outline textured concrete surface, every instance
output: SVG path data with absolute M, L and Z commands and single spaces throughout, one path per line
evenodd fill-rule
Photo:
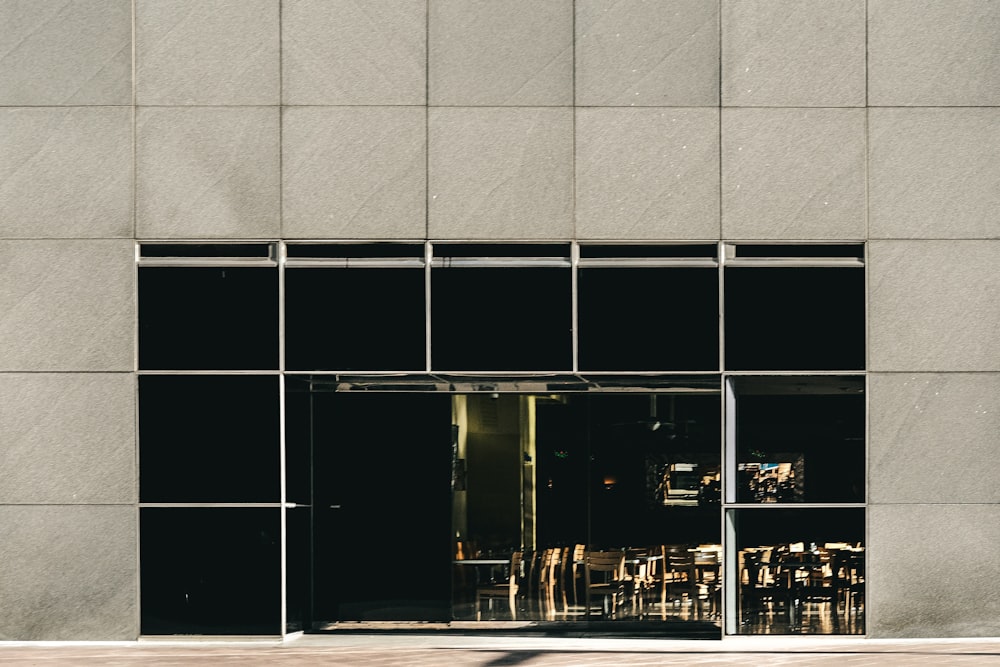
M 718 2 L 699 0 L 577 0 L 575 25 L 576 41 L 576 104 L 583 106 L 714 106 L 719 104 L 719 35 Z
M 0 238 L 103 238 L 132 236 L 132 113 L 125 107 L 0 108 Z
M 5 565 L 0 571 L 0 588 L 3 592 L 3 603 L 0 607 L 0 640 L 84 640 L 99 636 L 109 639 L 134 639 L 138 630 L 136 616 L 137 587 L 136 508 L 126 505 L 2 505 L 0 509 L 0 561 Z
M 747 109 L 722 110 L 722 237 L 730 239 L 862 239 L 865 235 L 865 111 L 861 109 Z
M 284 235 L 290 238 L 422 238 L 426 230 L 426 111 L 417 107 L 292 107 L 283 113 L 283 178 L 282 215 Z
M 130 503 L 136 501 L 135 448 L 135 380 L 129 373 L 0 373 L 0 431 L 3 445 L 0 449 L 0 503 Z
M 98 2 L 67 2 L 63 0 L 2 0 L 0 7 L 0 105 L 123 105 L 131 102 L 132 34 L 131 0 L 102 0 Z
M 133 366 L 134 342 L 134 246 L 130 240 L 69 240 L 47 241 L 0 241 L 0 361 L 0 371 L 130 371 Z
M 286 104 L 315 104 L 420 105 L 426 103 L 426 0 L 282 0 L 282 101 Z
M 569 0 L 429 0 L 428 41 L 429 103 L 434 105 L 495 106 L 534 106 L 571 105 L 573 97 L 573 3 Z
M 995 241 L 871 241 L 869 248 L 869 371 L 1000 371 L 1000 307 L 1000 242 Z
M 719 237 L 719 114 L 717 109 L 607 109 L 590 108 L 576 110 L 576 233 L 579 238 L 636 239 L 711 239 Z
M 136 95 L 138 104 L 213 104 L 228 105 L 277 104 L 279 100 L 279 0 L 136 0 Z
M 870 110 L 869 207 L 870 230 L 872 238 L 931 239 L 1000 238 L 1000 186 L 1000 108 L 896 108 Z
M 722 101 L 725 106 L 774 106 L 809 107 L 864 106 L 866 102 L 866 21 L 864 0 L 825 0 L 821 2 L 802 2 L 798 0 L 722 0 Z
M 116 667 L 140 664 L 163 667 L 211 664 L 226 665 L 283 665 L 301 667 L 316 665 L 426 666 L 451 665 L 494 667 L 502 665 L 524 665 L 528 667 L 549 667 L 579 665 L 828 665 L 851 666 L 888 665 L 1000 665 L 1000 640 L 930 640 L 890 641 L 825 638 L 732 638 L 721 641 L 684 641 L 643 639 L 484 637 L 397 635 L 353 635 L 342 637 L 303 637 L 282 643 L 269 641 L 220 643 L 196 641 L 47 646 L 0 645 L 0 665 L 59 665 Z
M 1000 73 L 1000 51 L 997 47 L 997 36 L 1000 32 L 1000 3 L 991 0 L 869 0 L 868 65 L 869 103 L 874 106 L 1000 106 L 1000 86 L 995 85 Z
M 1000 503 L 1000 487 L 994 482 L 1000 475 L 1000 458 L 996 457 L 997 435 L 1000 431 L 1000 374 L 994 373 L 875 373 L 870 376 L 870 417 L 869 462 L 870 500 L 877 503 Z
M 433 238 L 517 239 L 522 238 L 571 238 L 573 229 L 573 109 L 536 108 L 436 108 L 429 111 L 429 169 L 428 234 Z
M 1000 540 L 1000 506 L 972 504 L 910 504 L 904 505 L 874 504 L 868 508 L 868 531 L 869 535 L 867 580 L 878 583 L 869 587 L 866 603 L 869 636 L 876 637 L 1000 637 L 1000 554 L 996 547 Z M 947 466 L 947 453 L 943 451 L 937 462 Z
M 268 238 L 279 233 L 280 158 L 279 153 L 279 110 L 275 107 L 143 107 L 138 110 L 136 133 L 136 234 L 141 238 Z

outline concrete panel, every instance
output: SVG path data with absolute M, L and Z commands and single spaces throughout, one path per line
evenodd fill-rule
M 861 109 L 722 109 L 722 226 L 724 239 L 862 239 L 865 235 L 865 111 Z
M 650 239 L 719 239 L 719 152 L 718 147 L 719 113 L 717 109 L 590 109 L 577 110 L 576 133 L 576 193 L 577 237 L 584 238 Z
M 1000 145 L 1000 108 L 945 108 L 897 109 L 871 109 L 869 118 L 870 138 L 870 193 L 869 197 L 870 233 L 873 238 L 995 238 L 1000 237 Z
M 502 109 L 447 108 L 431 110 L 429 121 L 429 234 L 431 238 L 506 239 L 570 239 L 573 231 L 573 110 L 537 108 Z
M 866 609 L 869 635 L 874 638 L 903 637 L 994 637 L 1000 634 L 1000 580 L 996 575 L 1000 570 L 1000 506 L 992 505 L 876 505 L 869 508 L 868 588 Z
M 576 5 L 576 104 L 590 106 L 716 106 L 719 102 L 719 31 L 718 0 L 623 0 L 577 0 Z
M 69 641 L 134 640 L 138 633 L 136 618 L 136 510 L 129 506 L 57 506 L 0 506 L 0 562 L 5 563 L 0 572 L 0 639 L 28 641 L 51 640 Z
M 820 2 L 803 2 L 799 0 L 722 0 L 722 99 L 725 106 L 864 106 L 866 97 L 866 29 L 865 0 L 824 0 Z
M 135 395 L 134 380 L 131 374 L 56 374 L 42 373 L 22 374 L 0 373 L 0 430 L 3 446 L 0 450 L 0 503 L 135 503 Z
M 282 70 L 283 102 L 287 104 L 314 104 L 329 105 L 350 104 L 385 105 L 424 104 L 426 99 L 426 0 L 284 0 L 282 4 Z
M 98 2 L 67 2 L 63 0 L 3 0 L 0 4 L 0 83 L 0 105 L 128 105 L 131 100 L 131 32 L 131 0 L 102 0 Z
M 132 233 L 132 120 L 128 107 L 51 108 L 8 108 L 0 110 L 0 238 L 43 238 L 130 237 Z
M 921 374 L 873 374 L 870 379 L 870 423 L 869 458 L 870 500 L 876 503 L 1000 503 L 1000 459 L 996 456 L 997 434 L 1000 430 L 1000 373 L 925 373 Z
M 1000 3 L 990 0 L 869 0 L 869 58 L 868 62 L 869 104 L 880 106 L 1000 106 L 1000 51 L 997 47 L 997 36 L 1000 32 Z
M 1000 241 L 871 241 L 869 249 L 869 369 L 875 371 L 1000 371 L 1000 300 Z
M 279 100 L 279 0 L 136 0 L 136 98 L 138 104 L 175 105 L 191 104 L 222 105 L 278 104 Z
M 426 110 L 416 107 L 293 107 L 285 110 L 283 117 L 283 227 L 285 236 L 303 238 L 424 238 L 426 230 Z
M 142 108 L 138 109 L 136 170 L 137 180 L 136 229 L 140 238 L 264 238 L 277 236 L 279 227 L 279 109 L 271 107 L 207 108 Z
M 429 101 L 435 105 L 497 106 L 544 105 L 571 105 L 573 98 L 573 0 L 429 0 Z
M 94 240 L 90 241 L 0 241 L 0 317 L 0 370 L 25 371 L 127 371 L 133 368 L 134 342 L 134 245 L 128 240 Z

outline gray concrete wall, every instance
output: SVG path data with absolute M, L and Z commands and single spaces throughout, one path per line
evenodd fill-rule
M 134 278 L 132 240 L 182 238 L 774 240 L 869 239 L 871 408 L 869 627 L 872 636 L 999 635 L 996 535 L 1000 473 L 995 460 L 1000 369 L 998 261 L 1000 257 L 1000 3 L 991 0 L 125 0 L 0 0 L 0 459 L 1 639 L 128 639 L 136 637 L 136 479 L 134 457 Z

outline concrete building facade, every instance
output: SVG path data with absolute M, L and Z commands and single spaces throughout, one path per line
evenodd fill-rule
M 9 0 L 0 2 L 0 462 L 0 638 L 22 640 L 132 640 L 140 636 L 137 435 L 137 241 L 450 241 L 864 243 L 867 275 L 867 634 L 872 637 L 1000 636 L 1000 336 L 1000 3 L 992 0 Z

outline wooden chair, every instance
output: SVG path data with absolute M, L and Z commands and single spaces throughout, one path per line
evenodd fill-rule
M 492 600 L 502 599 L 507 601 L 512 621 L 517 619 L 517 597 L 521 587 L 523 555 L 523 551 L 514 551 L 509 562 L 507 580 L 503 582 L 478 585 L 476 591 L 476 619 L 481 621 L 481 606 L 485 599 L 492 610 Z
M 595 597 L 602 599 L 602 612 L 605 617 L 613 617 L 625 600 L 626 592 L 625 553 L 621 551 L 604 552 L 600 551 L 588 551 L 585 555 L 584 562 L 586 609 L 587 616 L 591 615 L 592 601 Z
M 557 592 L 562 594 L 563 590 L 559 583 L 563 559 L 563 548 L 550 548 L 544 550 L 539 562 L 539 583 L 538 588 L 539 604 L 543 617 L 552 621 L 557 610 Z

